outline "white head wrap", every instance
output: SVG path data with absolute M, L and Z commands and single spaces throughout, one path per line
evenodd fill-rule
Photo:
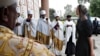
M 43 15 L 47 14 L 46 13 L 46 11 L 45 10 L 41 10 L 40 14 Z
M 33 14 L 31 10 L 28 10 L 28 14 Z
M 18 6 L 16 9 L 17 13 L 20 13 L 20 8 Z
M 54 17 L 60 16 L 56 13 L 54 13 Z

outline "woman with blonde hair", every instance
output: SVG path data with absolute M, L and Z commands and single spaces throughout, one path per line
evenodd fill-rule
M 76 51 L 75 56 L 94 56 L 93 44 L 92 31 L 93 30 L 91 20 L 90 22 L 90 18 L 86 8 L 84 8 L 86 7 L 82 5 L 78 5 L 76 12 L 76 14 L 77 14 L 79 18 L 77 23 L 76 28 L 78 35 L 78 39 L 76 45 Z

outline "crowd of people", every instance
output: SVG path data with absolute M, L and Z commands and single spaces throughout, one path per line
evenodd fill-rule
M 71 21 L 71 15 L 66 15 L 66 19 L 64 23 L 63 23 L 59 20 L 60 18 L 58 14 L 59 13 L 54 13 L 54 17 L 55 19 L 51 22 L 49 18 L 46 17 L 46 12 L 45 10 L 41 10 L 40 13 L 40 17 L 38 21 L 35 20 L 32 16 L 33 14 L 31 10 L 28 10 L 27 18 L 25 19 L 24 19 L 21 17 L 19 8 L 16 8 L 16 0 L 9 0 L 10 2 L 11 3 L 6 3 L 9 1 L 2 1 L 2 3 L 0 1 L 0 4 L 2 4 L 0 7 L 0 55 L 5 56 L 61 56 L 62 54 L 62 50 L 65 42 L 66 49 L 65 50 L 65 54 L 68 56 L 73 56 L 71 55 L 80 56 L 96 56 L 94 55 L 93 44 L 93 40 L 92 36 L 93 28 L 92 24 L 88 15 L 87 9 L 82 5 L 78 5 L 77 9 L 76 10 L 76 14 L 77 14 L 79 18 L 77 24 L 74 23 L 72 19 Z M 52 48 L 53 50 L 53 52 L 48 49 Z M 65 32 L 65 37 L 64 34 L 64 30 Z
M 35 40 L 45 45 L 48 49 L 52 46 L 54 47 L 54 53 L 57 55 L 61 55 L 61 52 L 63 48 L 64 43 L 63 45 L 64 41 L 65 41 L 67 47 L 67 43 L 69 42 L 71 35 L 72 37 L 72 41 L 75 45 L 76 43 L 75 35 L 76 29 L 75 23 L 71 20 L 71 15 L 67 15 L 66 18 L 66 22 L 65 20 L 64 24 L 59 20 L 60 18 L 58 14 L 56 13 L 54 13 L 54 17 L 55 19 L 51 22 L 49 18 L 46 18 L 46 12 L 45 10 L 41 10 L 40 15 L 40 19 L 38 20 L 38 24 L 35 20 L 35 19 L 32 18 L 32 13 L 29 9 L 28 13 L 28 17 L 27 19 L 23 19 L 20 15 L 20 12 L 17 8 L 17 16 L 18 14 L 16 21 L 16 25 L 14 29 L 15 34 L 17 34 L 19 36 L 23 37 L 27 37 Z M 64 32 L 65 29 L 66 35 L 65 33 L 65 38 L 63 33 Z M 67 49 L 71 49 L 69 48 L 66 49 L 66 55 L 68 51 L 69 52 L 68 50 L 67 52 Z M 51 40 L 52 42 L 49 41 Z

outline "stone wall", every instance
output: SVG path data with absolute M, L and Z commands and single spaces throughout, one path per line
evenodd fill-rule
M 30 10 L 33 12 L 33 18 L 38 19 L 39 17 L 39 0 L 18 0 L 17 5 L 18 8 L 19 6 L 21 13 L 21 15 L 23 18 L 27 18 L 27 11 Z

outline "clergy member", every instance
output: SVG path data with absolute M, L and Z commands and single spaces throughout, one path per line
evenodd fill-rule
M 35 39 L 36 37 L 36 28 L 37 24 L 36 26 L 37 21 L 36 20 L 32 18 L 33 14 L 31 10 L 28 10 L 28 17 L 29 18 L 25 19 L 23 26 L 24 24 L 24 36 L 30 38 Z
M 20 9 L 18 8 L 16 8 L 17 14 L 17 16 L 15 28 L 14 30 L 15 34 L 19 35 L 17 36 L 22 36 L 22 35 L 23 29 L 22 31 L 23 23 L 24 19 L 21 17 L 20 13 Z
M 37 35 L 36 39 L 47 46 L 47 48 L 49 48 L 50 40 L 50 27 L 51 29 L 50 23 L 51 25 L 50 19 L 46 18 L 46 11 L 45 10 L 41 10 L 40 14 L 40 18 L 37 25 Z
M 64 27 L 66 34 L 65 32 L 65 37 L 66 49 L 65 54 L 67 54 L 69 56 L 74 54 L 76 53 L 72 52 L 76 50 L 74 50 L 75 47 L 76 41 L 75 37 L 76 29 L 75 23 L 71 20 L 71 15 L 67 15 L 66 20 L 64 23 Z M 70 43 L 72 46 L 69 45 Z M 73 43 L 75 44 L 71 44 L 72 43 Z M 72 49 L 70 50 L 68 49 Z M 73 47 L 74 47 L 74 48 L 73 48 Z M 73 49 L 73 51 L 72 50 Z
M 56 13 L 54 13 L 55 19 L 52 23 L 53 32 L 52 30 L 53 34 L 53 36 L 54 48 L 55 48 L 54 51 L 56 55 L 61 55 L 61 53 L 63 46 L 64 35 L 63 34 L 63 24 L 59 19 L 59 15 Z
M 13 30 L 15 26 L 15 22 L 17 17 L 16 15 L 17 14 L 16 11 L 17 4 L 16 6 L 17 0 L 0 0 L 0 56 L 56 56 L 48 50 L 45 46 L 36 42 L 32 39 L 27 38 L 23 38 L 16 35 L 12 30 Z

